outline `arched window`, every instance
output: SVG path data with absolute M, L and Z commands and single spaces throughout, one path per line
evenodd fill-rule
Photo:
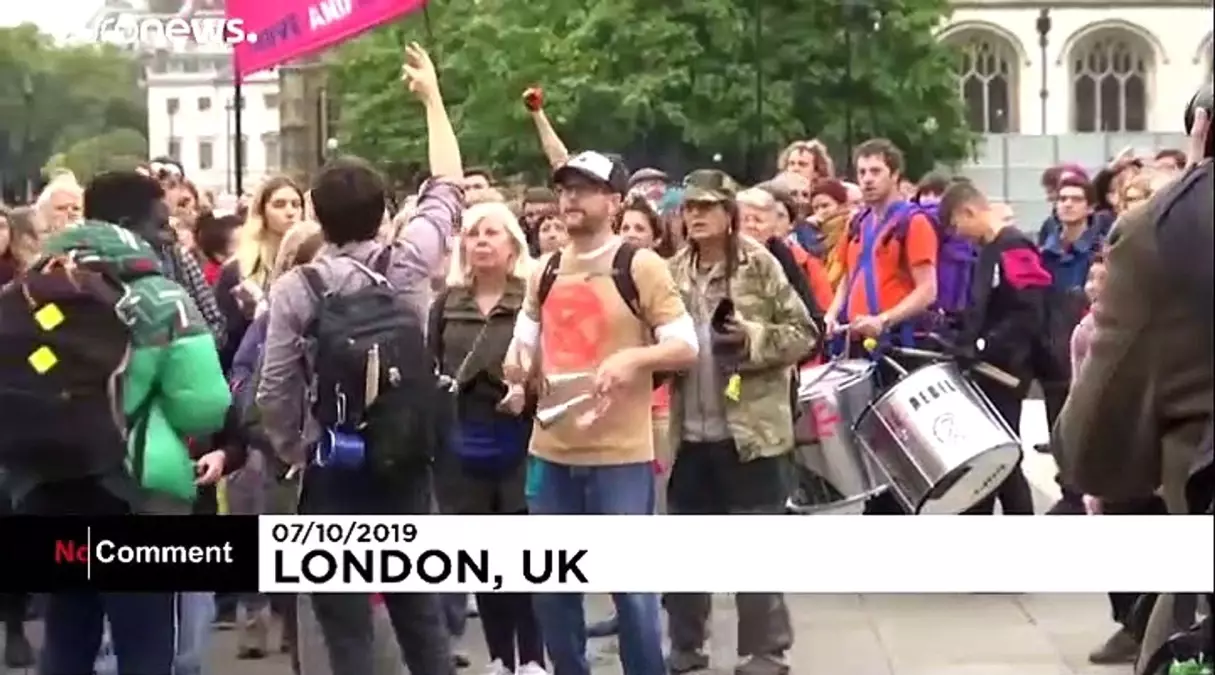
M 968 124 L 973 131 L 983 133 L 1008 133 L 1018 131 L 1018 60 L 1014 46 L 1001 36 L 982 29 L 969 29 L 948 37 L 946 41 L 956 47 L 960 53 L 958 73 L 959 87 L 966 109 Z
M 1074 46 L 1071 52 L 1071 66 L 1074 130 L 1078 132 L 1137 132 L 1147 130 L 1148 85 L 1154 66 L 1154 59 L 1151 47 L 1141 38 L 1125 30 L 1111 29 L 1097 32 Z

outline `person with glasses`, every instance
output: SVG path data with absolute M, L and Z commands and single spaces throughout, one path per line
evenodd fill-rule
M 507 384 L 532 385 L 539 378 L 569 380 L 539 398 L 539 410 L 568 411 L 533 429 L 529 475 L 529 514 L 646 515 L 655 514 L 654 440 L 652 436 L 651 395 L 654 372 L 680 372 L 695 363 L 698 343 L 693 323 L 663 261 L 655 252 L 625 244 L 613 230 L 627 187 L 628 173 L 620 159 L 589 150 L 570 158 L 553 176 L 570 243 L 546 257 L 530 279 L 523 309 L 519 312 L 503 371 Z M 664 671 L 659 600 L 654 593 L 613 593 L 619 624 L 620 657 L 625 675 L 653 675 Z M 583 597 L 571 594 L 537 594 L 534 605 L 554 671 L 563 675 L 590 675 Z
M 1047 302 L 1047 328 L 1049 348 L 1039 355 L 1035 372 L 1042 386 L 1048 424 L 1053 428 L 1069 389 L 1072 376 L 1070 365 L 1070 337 L 1089 305 L 1083 290 L 1091 267 L 1100 254 L 1105 236 L 1101 225 L 1093 218 L 1098 203 L 1094 185 L 1079 174 L 1065 172 L 1056 189 L 1054 215 L 1059 227 L 1046 236 L 1039 246 L 1043 264 L 1053 279 Z
M 818 336 L 806 306 L 766 244 L 743 234 L 738 187 L 728 175 L 714 169 L 693 172 L 685 182 L 683 217 L 689 243 L 670 261 L 671 273 L 694 321 L 699 346 L 696 366 L 672 381 L 669 428 L 674 463 L 668 485 L 668 508 L 674 515 L 783 514 L 790 487 L 787 482 L 787 455 L 794 448 L 790 383 L 796 364 L 811 352 Z M 740 593 L 735 596 L 738 618 L 738 675 L 785 675 L 790 667 L 785 655 L 792 646 L 793 632 L 789 612 L 782 593 Z M 673 673 L 686 673 L 710 667 L 706 647 L 712 602 L 709 593 L 665 594 L 671 650 L 667 669 Z

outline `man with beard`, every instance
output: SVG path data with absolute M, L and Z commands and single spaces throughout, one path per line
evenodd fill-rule
M 548 424 L 535 426 L 531 449 L 534 493 L 528 500 L 531 514 L 615 515 L 645 515 L 655 513 L 654 454 L 650 401 L 653 372 L 681 371 L 695 363 L 698 346 L 697 334 L 664 261 L 652 251 L 624 246 L 612 228 L 627 186 L 628 173 L 620 161 L 597 152 L 582 152 L 557 169 L 553 177 L 571 243 L 549 255 L 529 282 L 526 302 L 517 319 L 513 343 L 503 366 L 506 380 L 523 386 L 539 374 L 548 379 L 565 375 L 579 391 L 571 397 L 564 384 L 545 387 L 539 405 L 542 410 L 581 396 L 583 404 Z M 625 675 L 653 675 L 664 670 L 658 596 L 653 594 L 613 594 L 619 621 L 620 654 Z M 564 675 L 589 675 L 582 596 L 565 594 L 537 594 L 534 604 L 555 672 Z M 620 283 L 627 274 L 633 283 Z

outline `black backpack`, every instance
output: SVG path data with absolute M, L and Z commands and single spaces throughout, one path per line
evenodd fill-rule
M 640 293 L 632 273 L 632 264 L 638 248 L 627 242 L 622 242 L 612 260 L 611 273 L 612 279 L 620 297 L 635 317 L 641 320 Z M 551 254 L 542 271 L 538 282 L 537 293 L 538 305 L 542 308 L 556 281 L 561 260 L 561 250 L 559 249 Z M 669 376 L 665 373 L 653 373 L 653 388 L 659 388 Z
M 385 277 L 391 261 L 391 248 L 384 248 L 369 268 L 356 260 L 349 259 L 373 280 L 370 285 L 342 296 L 327 290 L 317 270 L 311 265 L 300 268 L 317 302 L 314 318 L 308 331 L 316 350 L 312 413 L 323 428 L 361 436 L 366 447 L 365 462 L 373 474 L 398 475 L 430 463 L 443 438 L 441 400 L 434 394 L 439 382 L 425 342 L 424 321 L 413 308 L 406 305 Z M 368 386 L 378 386 L 378 396 L 369 403 L 366 396 Z
M 123 412 L 122 391 L 131 348 L 130 320 L 119 311 L 127 294 L 126 284 L 104 268 L 79 264 L 69 256 L 48 258 L 0 289 L 0 430 L 0 467 L 45 483 L 108 475 L 122 470 L 127 454 L 127 421 Z

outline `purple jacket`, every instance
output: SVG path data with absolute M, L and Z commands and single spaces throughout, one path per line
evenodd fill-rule
M 311 380 L 312 358 L 305 332 L 314 315 L 315 301 L 298 267 L 279 278 L 270 288 L 266 338 L 256 401 L 266 434 L 276 454 L 286 462 L 293 464 L 304 461 L 307 449 L 319 438 L 320 430 L 310 414 L 308 384 Z M 408 305 L 418 312 L 420 324 L 425 326 L 431 299 L 431 279 L 438 274 L 448 252 L 448 243 L 464 207 L 463 189 L 455 183 L 445 180 L 431 180 L 421 189 L 414 216 L 400 232 L 394 244 L 387 278 Z M 327 288 L 339 294 L 354 292 L 370 284 L 370 279 L 348 257 L 369 265 L 383 249 L 383 244 L 371 240 L 350 243 L 310 264 L 319 274 Z

